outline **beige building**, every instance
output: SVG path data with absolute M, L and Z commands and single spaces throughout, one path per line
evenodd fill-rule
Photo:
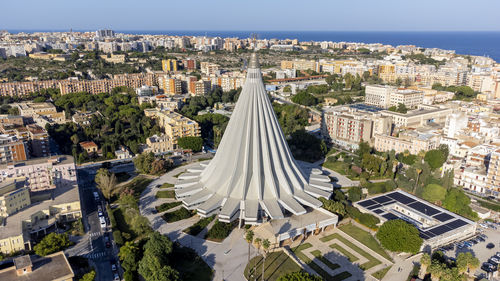
M 66 122 L 65 113 L 64 111 L 58 113 L 56 107 L 52 103 L 46 102 L 37 103 L 29 101 L 16 104 L 15 105 L 18 109 L 21 116 L 32 119 L 36 123 L 40 126 L 44 128 L 46 124 L 61 124 Z
M 451 114 L 454 111 L 450 108 L 442 108 L 434 106 L 427 106 L 421 105 L 418 109 L 409 111 L 406 114 L 384 110 L 380 112 L 382 116 L 386 116 L 391 117 L 393 123 L 397 127 L 416 128 L 421 127 L 427 125 L 431 123 L 444 124 L 447 116 Z
M 498 192 L 500 192 L 500 149 L 496 150 L 491 155 L 488 167 L 486 182 L 489 189 L 496 192 L 498 197 Z
M 125 63 L 125 54 L 108 54 L 106 55 L 101 55 L 100 57 L 107 62 L 112 63 Z
M 26 178 L 22 177 L 18 178 L 9 179 L 5 181 L 0 183 L 0 217 L 4 218 L 30 205 L 31 204 L 30 197 L 29 189 L 26 184 Z
M 409 132 L 407 133 L 402 133 L 399 137 L 395 137 L 387 135 L 382 135 L 376 134 L 374 137 L 374 146 L 377 151 L 388 151 L 395 150 L 396 153 L 402 153 L 406 151 L 412 154 L 417 154 L 422 151 L 426 152 L 430 150 L 435 149 L 439 146 L 440 142 L 440 136 L 436 134 L 423 134 L 415 132 Z
M 17 257 L 13 260 L 14 265 L 1 270 L 0 271 L 0 280 L 7 281 L 72 281 L 75 276 L 73 271 L 63 251 L 59 252 L 42 257 L 30 257 L 29 255 Z
M 161 111 L 157 109 L 145 109 L 145 115 L 152 118 L 156 119 L 159 125 L 164 131 L 165 135 L 169 137 L 172 141 L 175 146 L 179 137 L 196 136 L 201 136 L 201 131 L 200 127 L 198 123 L 176 112 L 168 110 L 166 111 Z
M 174 95 L 178 94 L 182 94 L 182 82 L 180 79 L 174 78 L 167 76 L 161 76 L 163 77 L 159 77 L 158 82 L 159 88 L 162 89 L 165 94 Z
M 411 89 L 398 89 L 394 87 L 389 86 L 377 85 L 367 85 L 365 89 L 365 104 L 372 105 L 378 107 L 384 108 L 388 108 L 392 106 L 397 106 L 400 104 L 404 104 L 408 108 L 414 108 L 423 103 L 423 92 Z
M 147 147 L 146 151 L 155 153 L 156 154 L 162 154 L 167 153 L 172 151 L 177 148 L 175 147 L 178 145 L 174 145 L 173 140 L 166 135 L 157 136 L 159 135 L 154 135 L 146 139 L 146 143 Z
M 207 62 L 201 62 L 200 65 L 200 69 L 202 73 L 208 76 L 212 76 L 218 74 L 219 74 L 219 65 L 213 63 Z

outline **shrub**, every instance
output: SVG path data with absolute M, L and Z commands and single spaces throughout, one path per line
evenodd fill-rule
M 182 202 L 167 202 L 169 203 L 164 203 L 156 207 L 157 212 L 163 212 L 173 208 L 182 204 Z
M 71 245 L 68 235 L 64 233 L 65 234 L 50 233 L 41 240 L 38 244 L 34 246 L 34 250 L 36 254 L 40 256 L 44 256 L 63 250 Z
M 230 223 L 224 223 L 217 220 L 212 227 L 208 232 L 206 236 L 207 239 L 218 240 L 223 240 L 229 235 L 233 228 L 232 224 Z
M 398 252 L 417 253 L 420 249 L 423 242 L 422 238 L 419 237 L 419 232 L 417 228 L 411 224 L 399 219 L 387 221 L 381 226 L 376 235 L 382 246 L 389 250 L 394 252 Z
M 181 148 L 185 149 L 189 149 L 193 151 L 194 152 L 198 152 L 202 150 L 203 143 L 203 139 L 201 137 L 197 137 L 189 136 L 187 137 L 182 137 L 178 138 L 178 144 Z
M 123 245 L 124 241 L 123 242 L 123 237 L 120 231 L 119 230 L 115 230 L 114 232 L 113 230 L 113 238 L 116 243 L 116 244 L 121 245 Z
M 375 229 L 377 228 L 377 224 L 381 221 L 378 218 L 370 214 L 360 212 L 356 207 L 350 206 L 346 206 L 346 210 L 348 215 L 353 219 L 358 222 L 370 228 Z
M 165 221 L 168 222 L 174 222 L 185 219 L 189 218 L 194 215 L 194 212 L 190 211 L 183 207 L 173 212 L 170 212 L 166 213 L 162 216 Z

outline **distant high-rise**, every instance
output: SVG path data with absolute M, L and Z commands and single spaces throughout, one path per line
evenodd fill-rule
M 188 173 L 181 175 L 176 185 L 176 197 L 182 201 L 185 207 L 197 210 L 201 217 L 217 214 L 220 221 L 228 222 L 239 218 L 247 224 L 259 224 L 267 218 L 276 219 L 284 218 L 286 213 L 300 215 L 307 213 L 306 207 L 319 208 L 323 205 L 317 198 L 322 197 L 329 198 L 333 190 L 330 179 L 317 169 L 304 169 L 295 161 L 289 148 L 263 84 L 262 77 L 257 57 L 254 52 L 249 64 L 246 81 L 215 156 L 208 164 L 205 162 L 196 167 L 188 169 Z
M 96 37 L 103 38 L 109 37 L 113 37 L 115 36 L 115 32 L 113 30 L 107 29 L 96 30 Z

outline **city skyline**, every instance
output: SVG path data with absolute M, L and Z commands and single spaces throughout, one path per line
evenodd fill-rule
M 27 7 L 22 14 L 14 13 L 6 13 L 0 21 L 0 29 L 23 30 L 32 29 L 35 22 L 38 30 L 92 30 L 102 28 L 109 28 L 117 30 L 202 30 L 213 31 L 217 30 L 240 31 L 252 30 L 267 31 L 447 31 L 500 31 L 500 21 L 496 20 L 495 12 L 500 8 L 500 2 L 485 0 L 479 0 L 473 6 L 464 1 L 453 1 L 447 0 L 438 2 L 427 0 L 422 1 L 418 6 L 409 7 L 404 3 L 391 0 L 385 0 L 376 2 L 364 1 L 362 7 L 356 7 L 348 3 L 332 3 L 325 1 L 315 1 L 305 6 L 298 1 L 276 1 L 270 3 L 259 0 L 254 1 L 252 5 L 240 3 L 226 3 L 222 1 L 212 1 L 208 2 L 190 1 L 191 6 L 184 3 L 164 3 L 160 1 L 147 1 L 143 7 L 156 7 L 142 12 L 128 7 L 137 4 L 130 1 L 121 1 L 119 6 L 114 2 L 100 2 L 92 0 L 83 7 L 57 0 L 51 5 L 30 0 L 3 3 L 5 10 L 15 10 L 20 6 Z M 184 11 L 181 13 L 170 13 L 170 11 Z M 186 16 L 192 20 L 186 21 Z

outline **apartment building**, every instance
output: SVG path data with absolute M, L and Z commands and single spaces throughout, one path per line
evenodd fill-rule
M 34 157 L 46 157 L 50 155 L 49 136 L 46 130 L 39 126 L 35 124 L 25 125 L 28 132 L 29 142 L 28 140 L 30 151 L 30 155 Z
M 454 179 L 454 184 L 477 192 L 485 194 L 492 189 L 488 188 L 490 186 L 487 179 L 487 171 L 485 167 L 478 167 L 473 166 L 469 167 L 462 168 L 455 172 Z
M 201 62 L 200 65 L 200 69 L 202 73 L 208 76 L 212 76 L 220 74 L 219 65 L 213 63 L 207 62 Z
M 5 134 L 0 136 L 0 163 L 2 164 L 9 163 L 17 161 L 24 161 L 28 159 L 28 150 L 26 141 L 20 140 L 14 136 L 10 136 Z
M 389 151 L 393 150 L 397 153 L 402 153 L 406 151 L 412 154 L 417 154 L 422 151 L 426 152 L 427 151 L 438 148 L 440 143 L 440 135 L 436 134 L 424 133 L 420 133 L 414 131 L 410 132 L 402 133 L 399 137 L 395 137 L 388 135 L 384 135 L 376 134 L 374 137 L 374 146 L 377 151 Z
M 157 109 L 145 109 L 145 115 L 152 118 L 156 119 L 159 125 L 164 131 L 164 132 L 173 142 L 173 144 L 176 144 L 179 137 L 194 136 L 201 136 L 201 131 L 200 127 L 198 123 L 176 112 L 168 110 L 164 111 L 161 111 Z
M 42 257 L 30 257 L 29 255 L 13 258 L 13 265 L 0 270 L 0 280 L 17 281 L 70 281 L 74 280 L 75 274 L 63 251 L 59 252 Z
M 444 108 L 433 106 L 422 105 L 418 107 L 418 109 L 409 111 L 405 114 L 397 112 L 393 112 L 388 110 L 383 110 L 379 112 L 383 116 L 391 117 L 393 123 L 396 127 L 405 128 L 416 128 L 431 124 L 432 123 L 440 124 L 444 124 L 448 115 L 449 115 L 454 111 L 450 108 Z
M 177 60 L 173 59 L 169 59 L 165 60 L 162 60 L 162 70 L 165 72 L 175 72 L 179 70 L 180 68 L 180 66 L 179 66 L 181 62 Z
M 299 71 L 314 70 L 312 71 L 320 72 L 320 65 L 317 61 L 313 60 L 302 60 L 296 59 L 298 60 L 288 61 L 281 61 L 281 69 L 295 69 Z
M 46 102 L 37 103 L 29 101 L 25 102 L 14 104 L 18 109 L 20 115 L 34 122 L 43 127 L 48 123 L 51 124 L 62 124 L 66 122 L 65 113 L 64 111 L 58 113 L 56 107 L 52 103 Z
M 162 89 L 165 94 L 174 95 L 178 94 L 182 94 L 182 81 L 179 79 L 174 78 L 167 76 L 163 76 L 158 79 L 159 88 Z
M 144 151 L 152 152 L 155 154 L 164 154 L 172 151 L 176 149 L 177 148 L 173 141 L 168 135 L 163 134 L 159 136 L 158 135 L 154 135 L 146 139 L 146 143 L 147 147 Z
M 490 161 L 489 162 L 487 174 L 486 183 L 489 189 L 490 189 L 497 194 L 497 197 L 500 193 L 500 149 L 498 149 L 491 153 Z
M 382 85 L 367 85 L 365 89 L 365 102 L 366 104 L 383 108 L 388 108 L 392 106 L 397 106 L 400 104 L 404 104 L 408 108 L 413 108 L 423 103 L 423 92 L 411 89 L 398 89 L 394 87 Z
M 211 87 L 211 81 L 209 80 L 199 80 L 197 81 L 189 81 L 189 85 L 188 90 L 189 88 L 189 93 L 193 95 L 204 95 L 208 93 L 210 91 Z
M 9 216 L 23 209 L 31 204 L 29 188 L 26 183 L 26 178 L 24 177 L 9 179 L 5 181 L 0 183 L 0 218 L 4 218 Z
M 0 182 L 19 177 L 26 177 L 28 188 L 29 186 L 31 192 L 44 191 L 44 190 L 55 189 L 61 186 L 77 184 L 76 169 L 73 158 L 72 156 L 65 155 L 63 156 L 56 156 L 31 159 L 32 160 L 21 161 L 0 165 Z

